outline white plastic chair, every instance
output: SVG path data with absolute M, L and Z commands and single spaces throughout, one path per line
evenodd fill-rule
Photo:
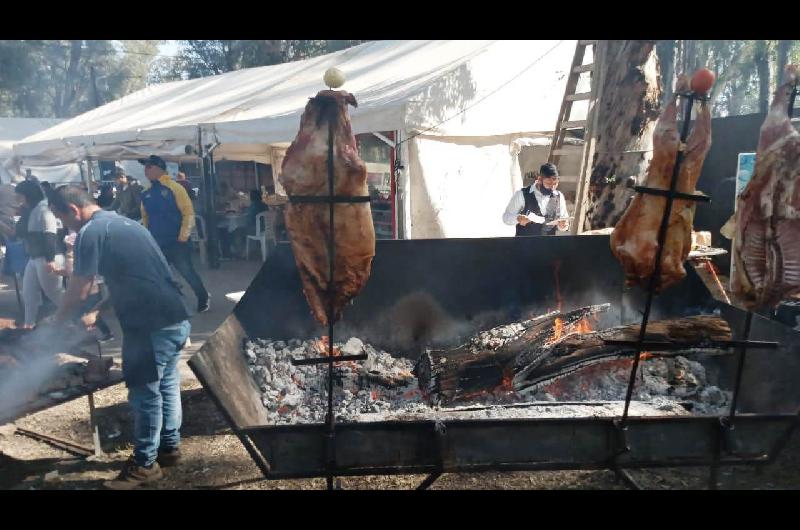
M 247 236 L 246 241 L 245 256 L 250 257 L 249 246 L 251 240 L 256 241 L 260 244 L 262 256 L 262 261 L 266 261 L 268 253 L 268 247 L 276 243 L 276 239 L 274 225 L 275 215 L 268 211 L 264 211 L 256 215 L 255 219 L 256 223 L 256 234 Z
M 204 265 L 208 266 L 207 251 L 207 235 L 204 220 L 201 216 L 195 214 L 195 223 L 190 234 L 190 241 L 197 243 L 201 261 Z

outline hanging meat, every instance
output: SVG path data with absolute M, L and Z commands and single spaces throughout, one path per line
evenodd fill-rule
M 334 196 L 368 196 L 366 166 L 359 157 L 347 110 L 347 104 L 358 106 L 355 97 L 346 91 L 323 90 L 310 99 L 301 118 L 300 130 L 286 153 L 279 179 L 289 196 L 325 196 L 329 195 L 328 180 L 328 158 L 329 120 L 333 123 L 334 142 L 333 149 Z M 306 298 L 316 319 L 323 325 L 327 325 L 329 276 L 328 238 L 330 233 L 329 206 L 327 202 L 313 203 L 291 203 L 286 206 L 285 220 Z M 334 246 L 333 323 L 340 318 L 343 306 L 361 291 L 368 279 L 375 250 L 375 236 L 369 202 L 355 203 L 337 203 L 334 207 Z
M 791 123 L 788 113 L 790 95 L 798 80 L 798 67 L 790 64 L 785 71 L 783 84 L 778 88 L 765 121 L 762 125 L 753 176 L 737 200 L 736 227 L 733 254 L 734 263 L 733 290 L 742 303 L 751 308 L 776 305 L 786 296 L 800 292 L 800 173 L 800 136 Z
M 664 214 L 667 198 L 649 194 L 637 194 L 611 234 L 611 250 L 623 266 L 628 286 L 637 284 L 646 288 L 655 268 L 655 259 L 658 246 L 658 232 Z M 677 123 L 678 100 L 677 93 L 689 91 L 689 78 L 685 75 L 680 75 L 675 94 L 661 115 L 654 131 L 653 143 L 654 151 L 648 170 L 645 187 L 669 190 L 680 141 L 680 136 Z M 660 292 L 683 279 L 686 274 L 684 265 L 691 248 L 691 236 L 695 205 L 693 201 L 676 199 L 673 204 L 662 254 L 660 276 L 656 284 L 656 291 Z M 696 114 L 693 128 L 687 139 L 686 146 L 677 181 L 677 192 L 693 194 L 706 155 L 711 145 L 711 116 L 709 104 L 704 101 L 695 101 Z

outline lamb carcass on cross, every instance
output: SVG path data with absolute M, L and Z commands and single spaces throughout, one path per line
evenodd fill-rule
M 368 196 L 366 166 L 359 157 L 347 110 L 347 104 L 357 106 L 356 97 L 345 91 L 323 90 L 309 101 L 301 118 L 300 130 L 286 153 L 279 179 L 289 196 L 328 196 L 328 122 L 332 119 L 334 130 L 333 162 L 334 168 L 334 196 Z M 328 202 L 315 203 L 291 203 L 286 206 L 285 221 L 306 298 L 315 318 L 323 325 L 328 325 L 329 283 L 328 238 L 330 231 Z M 343 306 L 360 292 L 368 280 L 375 251 L 375 235 L 369 203 L 337 203 L 334 207 L 334 233 L 333 323 L 340 318 Z
M 655 268 L 655 259 L 658 248 L 658 232 L 666 207 L 667 197 L 646 194 L 637 194 L 611 234 L 611 250 L 623 266 L 628 286 L 637 284 L 646 288 Z M 676 87 L 676 92 L 658 120 L 653 137 L 654 154 L 648 169 L 645 187 L 669 190 L 680 142 L 680 136 L 677 125 L 678 93 L 689 91 L 689 78 L 681 74 Z M 685 278 L 684 263 L 691 249 L 691 235 L 695 206 L 694 201 L 675 199 L 670 215 L 661 261 L 660 273 L 656 283 L 656 290 L 660 292 Z M 709 104 L 703 100 L 695 103 L 696 114 L 693 128 L 688 137 L 677 183 L 677 191 L 687 194 L 693 194 L 706 155 L 711 145 L 711 116 Z
M 784 81 L 777 91 L 766 119 L 762 126 L 753 176 L 737 200 L 736 231 L 733 252 L 735 268 L 733 276 L 733 290 L 742 303 L 751 308 L 776 305 L 786 296 L 800 292 L 800 181 L 800 136 L 791 123 L 788 113 L 790 95 L 798 80 L 798 66 L 789 64 L 784 74 Z

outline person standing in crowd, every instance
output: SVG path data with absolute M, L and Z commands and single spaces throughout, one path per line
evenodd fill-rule
M 51 207 L 66 227 L 76 231 L 74 272 L 63 300 L 53 319 L 56 324 L 63 324 L 77 317 L 81 302 L 86 299 L 95 277 L 99 275 L 105 279 L 113 306 L 123 331 L 122 360 L 123 376 L 128 389 L 128 399 L 134 418 L 133 454 L 116 478 L 104 483 L 105 487 L 116 490 L 126 490 L 161 479 L 164 473 L 161 468 L 177 464 L 180 457 L 180 431 L 182 416 L 178 362 L 190 331 L 190 325 L 179 287 L 162 252 L 150 232 L 138 223 L 112 212 L 100 209 L 86 192 L 75 186 L 61 186 L 56 191 Z
M 35 326 L 39 310 L 42 304 L 42 291 L 56 305 L 60 303 L 63 293 L 61 287 L 61 278 L 58 272 L 64 265 L 64 256 L 57 253 L 57 242 L 58 222 L 48 207 L 48 203 L 40 186 L 32 180 L 26 180 L 16 185 L 15 192 L 22 198 L 24 211 L 21 221 L 27 216 L 27 222 L 18 223 L 17 236 L 23 240 L 29 259 L 23 275 L 22 295 L 24 304 L 24 329 L 30 329 Z
M 515 192 L 508 204 L 502 218 L 505 225 L 516 225 L 516 236 L 554 235 L 556 230 L 565 231 L 569 228 L 568 213 L 564 196 L 557 189 L 559 182 L 559 176 L 556 166 L 550 162 L 541 166 L 537 180 L 529 186 Z
M 115 199 L 114 194 L 114 189 L 112 184 L 107 182 L 101 184 L 99 194 L 97 199 L 97 203 L 101 208 L 108 209 L 111 207 Z
M 122 167 L 116 167 L 116 173 L 117 195 L 110 208 L 120 214 L 131 219 L 137 220 L 141 220 L 141 199 L 142 187 L 135 178 L 130 180 Z
M 190 182 L 189 182 L 184 172 L 178 171 L 176 175 L 176 182 L 182 186 L 186 191 L 190 199 L 194 201 L 196 198 L 194 191 L 191 186 Z
M 166 174 L 166 162 L 158 156 L 153 155 L 139 162 L 145 166 L 145 174 L 152 186 L 142 193 L 142 223 L 148 228 L 164 254 L 168 262 L 174 266 L 191 287 L 197 299 L 197 312 L 208 311 L 210 306 L 210 296 L 191 261 L 191 250 L 188 240 L 195 221 L 192 203 L 184 188 Z

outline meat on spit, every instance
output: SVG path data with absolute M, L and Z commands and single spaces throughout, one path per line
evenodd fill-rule
M 749 308 L 777 305 L 782 298 L 800 291 L 800 184 L 800 136 L 791 123 L 788 112 L 790 94 L 798 81 L 798 66 L 789 64 L 784 74 L 784 81 L 777 91 L 766 119 L 762 126 L 753 176 L 737 200 L 736 233 L 733 251 L 735 270 L 733 277 L 733 290 L 742 303 Z
M 658 247 L 658 232 L 666 206 L 666 197 L 649 194 L 637 194 L 611 234 L 611 250 L 623 266 L 628 286 L 636 284 L 646 288 L 655 268 L 655 258 Z M 681 74 L 676 87 L 676 92 L 658 120 L 653 137 L 654 154 L 648 169 L 645 185 L 651 188 L 669 190 L 680 142 L 680 136 L 677 124 L 678 94 L 689 90 L 689 77 Z M 695 206 L 693 201 L 675 199 L 670 216 L 661 261 L 660 277 L 656 283 L 656 291 L 661 291 L 682 280 L 686 275 L 684 263 L 691 249 L 691 235 Z M 700 100 L 695 106 L 696 114 L 694 126 L 687 140 L 677 182 L 677 192 L 693 194 L 706 155 L 711 145 L 711 116 L 709 103 Z
M 355 97 L 346 91 L 323 90 L 310 100 L 303 113 L 299 132 L 287 151 L 279 180 L 290 196 L 325 196 L 329 195 L 328 180 L 328 122 L 332 119 L 334 131 L 333 161 L 334 171 L 334 196 L 368 196 L 366 166 L 359 157 L 347 110 L 347 104 L 358 106 Z M 328 202 L 314 203 L 291 203 L 286 206 L 285 220 L 306 298 L 316 319 L 323 325 L 327 325 L 329 276 L 328 239 L 330 231 Z M 334 207 L 334 236 L 333 321 L 340 319 L 343 306 L 361 291 L 368 279 L 375 250 L 375 235 L 369 202 L 355 203 L 337 203 Z

